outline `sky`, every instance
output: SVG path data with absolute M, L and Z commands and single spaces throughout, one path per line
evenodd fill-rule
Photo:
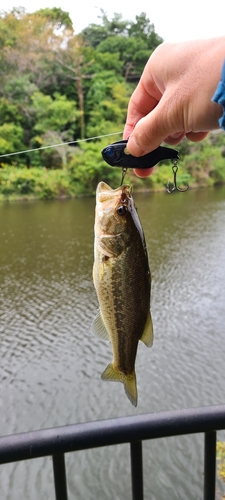
M 156 0 L 152 2 L 149 0 L 137 0 L 139 2 L 115 0 L 82 0 L 79 2 L 68 0 L 7 0 L 6 4 L 7 8 L 2 9 L 8 11 L 15 7 L 23 6 L 27 12 L 32 12 L 41 8 L 50 7 L 59 7 L 63 10 L 69 13 L 74 27 L 75 33 L 79 33 L 83 29 L 92 23 L 100 24 L 100 9 L 103 8 L 106 13 L 108 18 L 111 19 L 114 13 L 121 13 L 123 20 L 129 20 L 134 21 L 136 15 L 145 12 L 150 20 L 155 26 L 155 31 L 166 41 L 182 41 L 203 38 L 210 38 L 218 36 L 225 35 L 224 8 L 224 0 L 216 0 L 212 1 L 202 0 L 189 0 L 185 2 L 181 0 Z

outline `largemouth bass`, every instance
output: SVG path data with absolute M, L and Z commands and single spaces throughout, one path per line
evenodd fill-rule
M 126 394 L 133 405 L 137 407 L 137 393 L 135 369 L 135 361 L 139 339 L 149 347 L 153 344 L 153 330 L 150 309 L 150 299 L 151 279 L 144 233 L 134 204 L 129 185 L 124 185 L 114 190 L 105 183 L 100 181 L 97 188 L 96 199 L 94 258 L 93 276 L 94 284 L 97 293 L 100 309 L 92 324 L 92 331 L 97 335 L 112 342 L 113 360 L 107 367 L 102 375 L 102 379 L 123 382 Z

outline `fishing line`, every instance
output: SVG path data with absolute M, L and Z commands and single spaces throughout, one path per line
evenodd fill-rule
M 24 150 L 0 155 L 0 158 L 7 157 L 14 155 L 17 155 L 25 153 L 37 151 L 51 148 L 65 146 L 67 145 L 79 143 L 93 140 L 111 136 L 116 135 L 122 134 L 124 132 L 114 132 L 116 133 L 112 133 L 96 136 L 84 139 L 79 139 L 75 141 L 64 142 L 62 143 L 51 145 L 43 146 L 31 149 Z

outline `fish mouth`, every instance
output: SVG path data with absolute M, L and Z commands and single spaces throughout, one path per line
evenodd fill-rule
M 115 234 L 113 234 L 107 233 L 103 230 L 99 233 L 98 238 L 100 241 L 104 236 L 104 239 L 109 238 L 115 238 L 122 235 L 123 234 L 122 232 Z
M 112 188 L 104 182 L 102 181 L 98 184 L 96 192 L 96 198 L 99 202 L 103 202 L 108 201 L 108 200 L 119 196 L 124 195 L 129 198 L 131 194 L 130 193 L 131 189 L 129 185 L 127 184 L 122 185 L 115 189 Z
M 108 233 L 103 229 L 100 227 L 98 231 L 98 236 L 97 234 L 98 240 L 100 240 L 104 238 L 104 240 L 106 239 L 117 238 L 117 237 L 122 235 L 124 233 L 120 232 L 122 233 L 116 233 L 112 234 Z

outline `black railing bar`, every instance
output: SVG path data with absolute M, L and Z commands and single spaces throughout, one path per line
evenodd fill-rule
M 66 469 L 65 464 L 65 458 L 64 454 L 56 454 L 52 456 L 53 462 L 54 483 L 55 487 L 55 494 L 56 500 L 68 500 L 67 491 Z
M 205 438 L 204 461 L 204 500 L 215 500 L 216 484 L 216 431 L 205 432 Z
M 0 437 L 0 464 L 62 453 L 118 444 L 179 435 L 206 432 L 225 429 L 225 405 L 211 406 L 206 407 L 171 411 L 110 419 L 76 424 L 65 426 L 39 430 L 6 436 Z
M 140 441 L 130 442 L 131 465 L 131 469 L 132 491 L 132 500 L 144 500 L 143 485 L 143 470 L 142 447 L 142 442 Z

